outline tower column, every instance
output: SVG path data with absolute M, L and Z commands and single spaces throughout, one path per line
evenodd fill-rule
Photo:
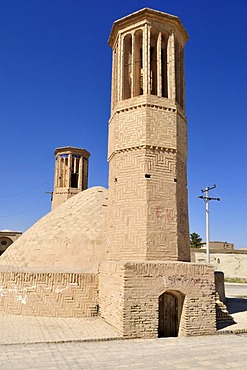
M 162 36 L 160 31 L 158 35 L 157 46 L 157 94 L 160 98 L 162 95 L 162 69 L 161 62 L 162 64 L 161 51 Z
M 145 23 L 143 38 L 143 93 L 146 94 L 150 94 L 150 27 L 146 24 Z
M 81 156 L 79 160 L 79 172 L 78 183 L 78 187 L 79 189 L 83 189 L 83 183 L 82 185 L 83 179 L 83 157 Z
M 175 37 L 173 32 L 169 35 L 168 40 L 167 54 L 168 66 L 168 98 L 175 100 L 176 98 L 176 87 L 175 68 Z
M 123 72 L 124 58 L 123 37 L 120 37 L 119 40 L 119 74 L 118 72 L 119 78 L 119 82 L 120 82 L 118 94 L 119 94 L 119 99 L 117 100 L 122 100 L 124 98 L 123 93 L 124 95 L 123 82 Z
M 68 187 L 71 187 L 71 181 L 72 165 L 72 157 L 71 152 L 68 156 L 68 170 L 66 176 L 67 177 L 66 182 L 68 185 Z
M 55 173 L 54 184 L 54 188 L 58 186 L 59 174 L 59 162 L 58 164 L 59 158 L 56 158 L 55 167 Z
M 135 62 L 134 64 L 135 60 L 135 39 L 133 31 L 131 34 L 132 40 L 132 50 L 131 67 L 131 97 L 135 96 L 134 95 L 134 91 L 135 77 Z
M 115 52 L 116 54 L 115 47 L 112 51 L 112 80 L 115 87 L 111 92 L 111 109 L 113 109 L 115 105 L 116 101 L 116 93 L 117 89 L 116 84 L 116 75 L 115 71 L 116 67 L 116 63 Z

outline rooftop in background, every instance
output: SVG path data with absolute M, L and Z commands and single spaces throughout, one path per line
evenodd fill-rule
M 233 243 L 229 243 L 226 241 L 210 241 L 209 244 L 210 251 L 234 251 L 234 245 Z M 199 249 L 206 249 L 206 244 L 207 243 L 203 242 L 201 248 Z
M 2 255 L 11 244 L 19 238 L 22 234 L 22 232 L 18 231 L 14 231 L 6 229 L 0 231 L 0 255 Z

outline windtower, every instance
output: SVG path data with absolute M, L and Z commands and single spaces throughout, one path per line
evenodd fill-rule
M 185 112 L 184 65 L 184 47 L 188 36 L 180 20 L 175 16 L 145 8 L 115 22 L 108 41 L 113 53 L 111 115 L 109 123 L 109 144 L 108 148 L 109 170 L 109 259 L 118 260 L 167 260 L 190 261 L 187 188 L 187 124 Z
M 208 334 L 215 334 L 215 310 L 213 266 L 190 263 L 187 187 L 187 123 L 185 114 L 184 79 L 184 47 L 188 36 L 180 20 L 175 16 L 149 9 L 143 9 L 114 22 L 109 41 L 113 51 L 111 116 L 109 122 L 109 137 L 108 156 L 109 162 L 108 243 L 106 260 L 101 263 L 99 269 L 99 305 L 100 313 L 104 320 L 117 328 L 122 335 L 127 338 Z
M 54 189 L 52 203 L 52 209 L 54 209 L 59 205 L 76 194 L 88 188 L 88 159 L 90 154 L 87 150 L 73 147 L 64 147 L 60 148 L 57 148 L 54 153 L 56 158 L 55 167 Z

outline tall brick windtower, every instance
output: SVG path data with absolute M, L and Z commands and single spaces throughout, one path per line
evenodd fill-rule
M 88 159 L 90 154 L 87 150 L 73 147 L 63 147 L 61 148 L 57 148 L 54 153 L 56 158 L 55 168 L 54 185 L 54 189 L 52 203 L 52 209 L 55 209 L 59 205 L 76 194 L 88 188 Z
M 109 123 L 109 147 L 108 151 L 109 167 L 109 247 L 108 258 L 114 260 L 159 260 L 190 261 L 187 188 L 187 123 L 185 113 L 184 69 L 184 45 L 189 37 L 179 19 L 175 16 L 149 9 L 143 9 L 115 22 L 110 35 L 109 43 L 113 51 L 111 116 Z
M 99 311 L 104 320 L 116 327 L 123 336 L 128 338 L 209 334 L 215 334 L 215 310 L 213 266 L 190 263 L 187 188 L 187 125 L 185 113 L 184 82 L 184 45 L 189 37 L 179 19 L 175 16 L 149 9 L 143 9 L 113 23 L 109 43 L 113 50 L 112 97 L 111 115 L 109 125 L 109 218 L 108 250 L 106 260 L 101 263 L 99 269 Z

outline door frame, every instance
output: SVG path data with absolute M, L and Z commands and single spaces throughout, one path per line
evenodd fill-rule
M 185 295 L 181 292 L 176 290 L 167 290 L 163 292 L 163 293 L 159 295 L 158 300 L 158 337 L 162 337 L 179 336 L 180 323 Z M 166 296 L 164 295 L 169 295 L 173 297 L 175 301 L 175 313 L 174 311 L 175 317 L 175 329 L 173 335 L 168 335 L 172 333 L 169 333 L 165 334 L 164 331 L 164 319 L 165 309 L 164 305 L 162 309 L 161 304 L 161 298 Z M 163 325 L 163 328 L 160 326 Z

